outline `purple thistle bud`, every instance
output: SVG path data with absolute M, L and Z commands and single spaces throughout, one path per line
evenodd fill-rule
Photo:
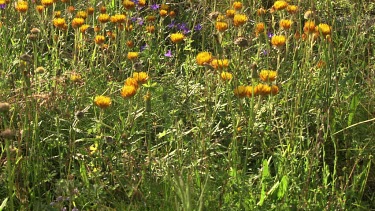
M 195 31 L 200 31 L 202 29 L 202 25 L 201 24 L 197 24 L 194 28 Z

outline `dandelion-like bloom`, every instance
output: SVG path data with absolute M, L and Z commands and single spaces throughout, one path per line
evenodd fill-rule
M 42 5 L 38 5 L 37 4 L 36 9 L 38 12 L 38 13 L 42 13 L 43 12 L 45 7 Z M 57 17 L 56 14 L 55 17 Z
M 16 4 L 16 10 L 21 13 L 25 13 L 28 9 L 28 2 L 26 1 L 18 1 Z
M 83 18 L 74 18 L 72 21 L 72 27 L 75 29 L 83 25 L 85 21 Z
M 236 27 L 244 25 L 247 21 L 248 19 L 246 15 L 242 14 L 235 14 L 233 20 L 234 27 L 235 25 Z
M 54 14 L 54 18 L 60 18 L 61 16 L 61 11 L 55 11 Z
M 101 96 L 96 96 L 94 100 L 95 105 L 103 109 L 109 107 L 111 105 L 111 101 L 110 97 L 108 97 L 100 95 Z
M 316 32 L 321 33 L 325 38 L 326 36 L 331 34 L 331 28 L 328 24 L 322 23 L 320 24 L 316 27 L 315 28 Z
M 211 53 L 207 52 L 202 52 L 198 53 L 198 54 L 196 58 L 196 61 L 198 65 L 202 65 L 210 63 L 212 59 Z
M 234 95 L 238 97 L 242 98 L 246 97 L 247 93 L 246 95 L 246 87 L 244 86 L 239 86 L 235 89 L 234 90 Z
M 180 33 L 174 33 L 172 34 L 171 34 L 170 38 L 173 43 L 178 43 L 182 41 L 183 41 L 184 37 L 185 37 L 184 34 Z
M 226 17 L 229 18 L 233 18 L 235 15 L 235 10 L 227 10 L 226 13 Z
M 223 72 L 220 74 L 220 78 L 224 81 L 228 81 L 232 80 L 233 77 L 231 73 L 227 72 Z
M 149 26 L 146 26 L 146 31 L 150 33 L 154 33 L 155 31 L 155 26 L 151 25 L 147 25 Z
M 277 76 L 277 72 L 276 71 L 268 70 L 262 70 L 259 74 L 261 80 L 265 82 L 271 82 L 275 80 Z
M 306 21 L 304 25 L 303 29 L 305 33 L 311 33 L 315 32 L 315 22 L 313 21 Z
M 279 87 L 275 85 L 272 85 L 271 88 L 271 94 L 274 95 L 278 94 L 279 92 Z
M 285 30 L 286 30 L 290 29 L 292 22 L 291 20 L 284 19 L 280 20 L 279 25 L 279 26 Z
M 101 14 L 103 14 L 107 12 L 107 10 L 105 6 L 101 6 L 99 10 Z
M 298 6 L 294 5 L 288 5 L 287 10 L 288 13 L 291 14 L 296 14 L 298 10 Z
M 90 26 L 91 25 L 85 24 L 80 27 L 80 31 L 81 33 L 85 33 Z
M 273 7 L 274 9 L 278 11 L 278 10 L 282 10 L 286 8 L 287 8 L 288 4 L 286 1 L 275 1 Z
M 135 7 L 135 3 L 132 1 L 128 0 L 124 0 L 123 2 L 123 6 L 127 9 L 129 10 L 134 8 Z
M 219 21 L 215 23 L 215 27 L 219 32 L 223 32 L 227 30 L 228 28 L 228 24 L 225 22 L 224 22 Z
M 234 2 L 233 4 L 233 8 L 236 10 L 241 10 L 243 5 L 241 4 L 243 3 L 236 1 L 238 2 Z
M 137 90 L 134 86 L 130 86 L 126 85 L 121 89 L 121 96 L 124 98 L 128 98 L 134 96 L 136 94 Z
M 147 22 L 154 22 L 156 19 L 156 17 L 152 15 L 151 16 L 147 16 L 146 19 Z
M 75 82 L 73 83 L 80 82 L 82 78 L 80 74 L 76 73 L 72 73 L 70 76 L 70 81 Z
M 170 11 L 169 13 L 169 17 L 174 18 L 176 17 L 176 12 L 174 11 Z
M 134 42 L 130 40 L 126 41 L 126 43 L 127 47 L 131 48 L 134 47 Z
M 128 52 L 127 57 L 129 60 L 136 60 L 138 58 L 139 54 L 138 52 Z
M 42 5 L 48 7 L 46 6 L 50 6 L 55 2 L 52 0 L 41 0 L 41 3 Z
M 149 78 L 147 73 L 145 72 L 134 72 L 133 74 L 133 78 L 139 83 L 143 84 L 143 83 L 147 82 L 148 78 Z
M 146 1 L 144 0 L 138 0 L 138 6 L 140 7 L 144 7 L 146 5 Z
M 110 16 L 107 14 L 100 14 L 98 17 L 98 21 L 102 23 L 106 23 L 110 20 Z
M 76 15 L 77 18 L 81 18 L 86 19 L 88 15 L 86 11 L 78 11 Z
M 254 96 L 254 87 L 252 86 L 245 86 L 245 93 L 246 97 L 250 97 Z
M 266 14 L 267 11 L 263 8 L 259 8 L 257 11 L 257 15 L 259 16 L 263 16 L 262 15 Z
M 227 68 L 229 65 L 229 60 L 227 59 L 214 59 L 211 61 L 211 65 L 214 69 L 218 69 Z
M 265 29 L 265 24 L 262 22 L 258 23 L 257 23 L 255 27 L 255 32 L 257 37 L 260 33 L 263 33 Z
M 162 9 L 159 11 L 159 15 L 162 17 L 163 17 L 167 16 L 168 12 L 167 10 Z
M 272 45 L 276 47 L 280 47 L 284 46 L 286 41 L 286 37 L 282 35 L 274 35 L 276 36 L 272 36 L 271 41 Z
M 105 40 L 105 37 L 101 35 L 97 35 L 94 39 L 95 43 L 99 45 L 103 44 Z
M 53 25 L 58 28 L 62 28 L 64 27 L 66 23 L 64 18 L 57 18 L 53 19 Z
M 134 77 L 130 77 L 126 79 L 124 85 L 129 86 L 134 86 L 137 90 L 138 88 L 138 83 L 137 79 L 133 78 Z
M 271 93 L 271 87 L 269 85 L 263 84 L 259 84 L 255 86 L 254 91 L 254 95 L 267 95 Z
M 93 7 L 89 7 L 88 9 L 87 7 L 87 11 L 88 15 L 92 15 L 93 14 L 95 9 Z

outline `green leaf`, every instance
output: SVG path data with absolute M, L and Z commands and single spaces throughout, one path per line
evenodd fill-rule
M 5 198 L 2 203 L 0 207 L 0 211 L 2 211 L 6 206 L 6 204 L 8 200 L 8 198 Z
M 278 199 L 282 199 L 287 191 L 288 185 L 288 177 L 285 175 L 284 175 L 281 180 L 278 190 L 277 194 L 278 198 Z
M 358 106 L 360 101 L 359 100 L 357 95 L 354 95 L 351 101 L 349 110 L 348 125 L 349 126 L 351 125 L 356 111 L 357 107 Z

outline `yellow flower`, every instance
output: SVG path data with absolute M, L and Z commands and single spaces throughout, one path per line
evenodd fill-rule
M 82 78 L 80 74 L 76 73 L 72 73 L 70 76 L 70 81 L 74 82 L 78 82 L 81 81 L 81 77 Z
M 220 75 L 221 79 L 224 81 L 230 81 L 232 78 L 233 77 L 231 73 L 227 72 L 222 72 Z
M 287 12 L 290 14 L 296 14 L 298 10 L 298 6 L 294 5 L 289 5 L 287 8 Z
M 56 18 L 54 19 L 53 20 L 53 25 L 58 28 L 63 28 L 66 23 L 64 18 Z
M 273 7 L 275 10 L 280 10 L 285 9 L 288 5 L 289 4 L 285 1 L 275 1 Z
M 160 16 L 163 17 L 167 16 L 168 12 L 167 10 L 161 9 L 159 12 Z
M 252 97 L 254 94 L 254 87 L 252 86 L 246 86 L 245 89 L 245 95 L 248 97 Z
M 129 10 L 134 8 L 135 7 L 135 3 L 129 0 L 124 0 L 123 2 L 123 6 L 127 9 Z
M 311 33 L 315 32 L 315 22 L 313 21 L 306 21 L 304 25 L 304 28 L 303 29 L 305 33 Z
M 131 97 L 135 95 L 137 90 L 134 86 L 130 86 L 126 85 L 121 89 L 121 95 L 124 99 L 125 98 Z
M 196 58 L 196 61 L 198 65 L 202 65 L 210 63 L 210 62 L 212 58 L 211 53 L 207 52 L 202 52 L 198 53 L 198 54 Z
M 257 15 L 259 16 L 263 16 L 262 15 L 266 14 L 267 11 L 263 8 L 259 8 L 257 11 Z
M 216 21 L 215 27 L 219 32 L 223 32 L 227 30 L 228 28 L 228 24 L 225 22 L 218 21 L 217 23 Z
M 233 20 L 234 26 L 236 26 L 236 27 L 244 25 L 246 23 L 248 19 L 246 15 L 242 14 L 235 14 Z
M 272 37 L 271 40 L 272 45 L 276 47 L 280 47 L 284 46 L 286 41 L 286 37 L 282 35 L 276 35 Z
M 109 21 L 110 20 L 110 16 L 107 14 L 100 14 L 98 17 L 98 21 L 102 23 L 105 23 Z
M 41 4 L 44 6 L 50 6 L 54 3 L 53 0 L 41 0 Z
M 151 25 L 147 25 L 149 26 L 146 26 L 146 31 L 150 33 L 154 33 L 155 31 L 155 26 Z
M 116 14 L 115 16 L 117 20 L 117 23 L 124 23 L 126 20 L 126 16 L 122 14 Z
M 184 37 L 184 34 L 180 33 L 175 33 L 171 34 L 170 38 L 173 43 L 178 43 L 182 41 L 183 41 Z
M 100 45 L 104 43 L 105 39 L 105 37 L 101 35 L 97 35 L 94 40 L 96 44 Z
M 275 85 L 272 85 L 271 88 L 271 94 L 274 95 L 278 94 L 279 92 L 279 87 Z
M 130 48 L 134 47 L 134 42 L 130 40 L 128 40 L 127 42 L 126 40 L 126 45 Z
M 161 10 L 169 10 L 169 6 L 166 4 L 162 4 L 160 7 Z
M 77 18 L 81 18 L 86 19 L 88 15 L 86 11 L 78 11 L 76 15 Z
M 290 29 L 292 22 L 291 20 L 282 19 L 281 21 L 280 19 L 279 26 L 285 30 L 286 30 Z
M 129 60 L 136 60 L 138 58 L 139 54 L 138 52 L 128 52 L 127 57 Z
M 246 87 L 244 86 L 239 86 L 234 90 L 234 94 L 235 96 L 243 98 L 244 97 L 247 95 L 245 89 L 246 91 Z
M 125 84 L 124 85 L 128 86 L 132 86 L 136 88 L 137 90 L 138 88 L 138 83 L 137 79 L 130 77 L 125 80 Z
M 144 0 L 139 0 L 138 2 L 138 6 L 143 7 L 146 5 L 146 1 Z
M 145 72 L 134 72 L 133 74 L 133 78 L 138 82 L 142 84 L 143 83 L 147 82 L 148 78 L 148 74 Z
M 211 61 L 211 65 L 214 69 L 218 69 L 219 67 L 219 69 L 228 67 L 229 65 L 229 60 L 227 59 L 214 59 Z
M 277 76 L 277 72 L 276 71 L 268 70 L 262 70 L 259 74 L 261 80 L 265 82 L 271 82 L 275 80 Z
M 233 18 L 235 14 L 235 10 L 227 10 L 226 13 L 226 17 L 231 18 Z
M 94 100 L 95 105 L 101 108 L 106 108 L 110 106 L 111 105 L 111 101 L 110 97 L 102 96 L 96 96 Z
M 156 19 L 156 17 L 152 15 L 146 17 L 146 21 L 150 22 L 154 22 Z
M 331 34 L 331 28 L 328 24 L 322 23 L 320 24 L 315 28 L 316 32 L 320 33 L 320 31 L 325 38 L 326 36 Z
M 271 87 L 269 85 L 263 84 L 258 84 L 254 89 L 254 95 L 266 95 L 271 93 Z
M 91 25 L 85 24 L 80 27 L 80 31 L 81 33 L 85 33 L 86 31 L 90 26 Z
M 83 18 L 74 18 L 72 21 L 72 26 L 73 28 L 77 28 L 83 25 L 85 21 Z
M 238 2 L 234 2 L 233 4 L 233 8 L 236 10 L 241 10 L 242 8 L 242 3 L 237 1 Z
M 170 10 L 169 15 L 171 18 L 175 18 L 176 16 L 176 12 L 175 11 L 171 11 Z
M 257 22 L 255 29 L 256 36 L 260 35 L 259 34 L 264 32 L 265 28 L 265 24 L 262 22 L 258 23 Z
M 43 12 L 45 7 L 42 5 L 38 5 L 37 4 L 36 9 L 39 13 L 42 13 Z M 57 17 L 56 14 L 55 17 Z M 59 16 L 58 15 L 58 17 L 59 17 Z
M 89 7 L 88 9 L 87 7 L 87 11 L 88 15 L 92 15 L 93 14 L 95 9 L 93 7 Z
M 16 4 L 16 10 L 21 13 L 25 13 L 28 9 L 28 2 L 26 1 L 18 1 Z

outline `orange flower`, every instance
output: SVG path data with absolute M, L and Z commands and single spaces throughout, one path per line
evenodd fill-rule
M 228 24 L 225 22 L 218 21 L 217 23 L 216 21 L 215 27 L 219 32 L 223 32 L 227 30 L 228 28 Z
M 242 14 L 235 14 L 233 20 L 234 27 L 235 25 L 236 27 L 244 25 L 247 21 L 248 19 L 246 15 Z
M 286 30 L 290 29 L 292 22 L 291 20 L 282 19 L 281 21 L 280 19 L 279 26 L 285 30 Z
M 272 37 L 271 40 L 272 45 L 276 47 L 280 47 L 284 46 L 286 41 L 286 37 L 282 35 L 276 35 Z
M 130 77 L 125 80 L 125 85 L 128 86 L 132 86 L 136 88 L 137 90 L 138 88 L 138 83 L 137 79 Z M 138 74 L 137 78 L 139 76 Z
M 127 98 L 131 97 L 135 95 L 137 90 L 134 86 L 130 86 L 126 85 L 121 89 L 121 95 L 123 98 Z
M 242 3 L 237 1 L 238 2 L 234 2 L 233 4 L 233 8 L 236 10 L 241 10 L 242 8 Z

